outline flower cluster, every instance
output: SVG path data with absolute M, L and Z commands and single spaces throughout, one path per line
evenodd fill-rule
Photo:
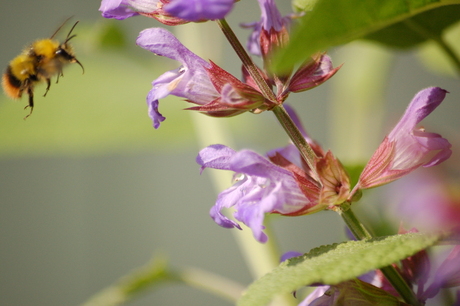
M 237 152 L 223 145 L 213 145 L 202 150 L 197 157 L 197 163 L 201 165 L 202 169 L 209 168 L 234 171 L 236 173 L 233 186 L 220 194 L 215 205 L 211 210 L 211 215 L 217 224 L 229 228 L 235 227 L 241 229 L 238 224 L 224 216 L 221 212 L 222 208 L 236 207 L 236 212 L 234 217 L 251 228 L 256 239 L 261 242 L 265 242 L 267 238 L 263 231 L 263 221 L 265 213 L 275 213 L 288 216 L 296 216 L 314 213 L 326 209 L 331 209 L 336 205 L 343 203 L 349 196 L 350 183 L 349 178 L 339 161 L 329 151 L 325 153 L 320 146 L 304 134 L 317 156 L 316 169 L 310 169 L 301 157 L 296 147 L 292 144 L 280 149 L 273 150 L 264 157 L 250 150 L 244 150 Z M 295 114 L 291 110 L 291 115 L 300 124 Z
M 209 168 L 234 172 L 233 185 L 219 194 L 216 202 L 210 211 L 211 218 L 221 227 L 242 229 L 240 222 L 249 227 L 258 242 L 265 243 L 269 239 L 264 230 L 265 214 L 296 216 L 311 214 L 324 210 L 334 210 L 344 214 L 351 204 L 359 199 L 362 190 L 384 185 L 403 177 L 420 167 L 429 167 L 440 164 L 451 156 L 451 143 L 439 134 L 428 132 L 418 126 L 420 122 L 438 107 L 446 96 L 447 91 L 438 87 L 429 87 L 416 94 L 398 123 L 384 139 L 363 169 L 356 184 L 352 189 L 349 174 L 331 151 L 326 151 L 307 134 L 295 112 L 285 102 L 290 94 L 306 91 L 322 84 L 334 75 L 342 66 L 334 67 L 330 57 L 324 53 L 314 54 L 297 67 L 276 73 L 270 70 L 274 53 L 288 44 L 295 15 L 282 16 L 273 0 L 258 0 L 261 11 L 261 20 L 241 25 L 251 31 L 246 47 L 250 53 L 262 58 L 263 66 L 256 67 L 223 18 L 231 11 L 237 0 L 103 0 L 100 9 L 104 17 L 120 20 L 139 15 L 153 18 L 166 25 L 173 26 L 193 22 L 216 21 L 243 63 L 241 80 L 213 62 L 203 59 L 188 49 L 167 29 L 156 27 L 140 31 L 136 44 L 158 56 L 163 56 L 179 62 L 180 66 L 164 73 L 152 82 L 152 87 L 147 96 L 148 113 L 156 130 L 165 119 L 159 110 L 159 101 L 169 95 L 178 96 L 194 106 L 187 108 L 214 117 L 229 117 L 248 112 L 257 114 L 266 111 L 273 111 L 293 143 L 262 155 L 250 150 L 236 151 L 222 144 L 215 144 L 201 150 L 196 159 L 202 170 Z M 442 264 L 433 273 L 427 254 L 424 250 L 402 261 L 402 266 L 389 267 L 412 287 L 417 287 L 416 299 L 421 303 L 435 296 L 440 289 L 460 285 L 460 248 L 456 245 Z M 354 298 L 378 305 L 380 296 L 399 306 L 398 293 L 391 286 L 400 281 L 386 280 L 378 270 L 356 279 L 331 286 L 321 286 L 300 305 L 345 305 L 344 299 Z M 358 239 L 370 238 L 364 227 L 343 217 Z M 449 209 L 453 217 L 446 230 L 458 229 L 458 209 Z M 234 210 L 233 217 L 225 216 L 225 208 Z M 449 219 L 442 215 L 439 222 Z
M 290 92 L 301 92 L 317 86 L 324 82 L 334 75 L 340 67 L 333 68 L 331 60 L 326 54 L 320 54 L 316 55 L 302 65 L 292 76 L 288 75 L 277 76 L 271 74 L 267 71 L 259 70 L 265 82 L 265 86 L 276 87 L 277 96 L 273 98 L 266 96 L 253 76 L 243 66 L 243 82 L 214 63 L 206 61 L 188 49 L 168 31 L 162 28 L 150 28 L 141 32 L 137 40 L 139 46 L 157 55 L 164 56 L 180 62 L 181 66 L 174 70 L 165 73 L 152 82 L 152 88 L 147 97 L 149 115 L 153 121 L 154 128 L 158 128 L 165 118 L 159 111 L 159 100 L 169 95 L 185 98 L 187 102 L 198 105 L 187 109 L 198 111 L 214 117 L 229 117 L 250 111 L 256 113 L 271 109 L 275 106 L 283 103 L 288 96 Z M 151 16 L 167 24 L 164 20 L 181 17 L 185 18 L 174 22 L 178 24 L 191 20 L 204 20 L 201 17 L 197 19 L 189 16 L 202 16 L 206 10 L 207 19 L 214 19 L 224 15 L 229 11 L 217 8 L 227 7 L 234 1 L 208 1 L 214 5 L 207 6 L 203 3 L 194 6 L 192 1 L 148 1 L 144 0 L 120 1 L 103 1 L 100 9 L 105 17 L 122 19 L 140 14 Z M 272 50 L 280 47 L 286 44 L 288 40 L 288 25 L 290 18 L 286 17 L 282 18 L 274 2 L 270 1 L 260 0 L 259 3 L 262 10 L 262 20 L 253 24 L 253 31 L 249 45 L 250 50 L 258 49 L 267 62 Z M 188 12 L 186 18 L 181 14 L 173 14 L 176 8 L 181 12 Z M 203 11 L 191 13 L 191 8 L 203 8 Z M 178 9 L 186 4 L 188 9 Z M 217 13 L 211 17 L 207 14 Z M 168 9 L 173 5 L 173 9 Z
M 220 210 L 225 207 L 236 207 L 235 218 L 250 227 L 259 241 L 264 242 L 267 238 L 261 234 L 264 213 L 275 213 L 285 215 L 303 215 L 334 207 L 346 201 L 351 201 L 354 194 L 360 189 L 372 188 L 395 180 L 422 166 L 428 167 L 438 164 L 448 158 L 451 153 L 451 144 L 438 134 L 425 132 L 415 126 L 441 103 L 445 96 L 446 91 L 437 87 L 432 87 L 423 90 L 417 94 L 409 105 L 405 113 L 393 130 L 384 140 L 365 167 L 355 188 L 351 192 L 348 176 L 338 160 L 329 151 L 325 153 L 319 146 L 308 137 L 295 114 L 291 112 L 292 117 L 317 155 L 316 169 L 310 169 L 302 159 L 297 149 L 292 145 L 269 152 L 266 159 L 252 151 L 246 150 L 236 152 L 224 146 L 216 145 L 203 149 L 197 157 L 197 163 L 204 167 L 234 171 L 238 179 L 232 187 L 220 194 L 215 206 L 211 209 L 211 216 L 220 226 L 240 228 L 237 224 L 221 214 Z

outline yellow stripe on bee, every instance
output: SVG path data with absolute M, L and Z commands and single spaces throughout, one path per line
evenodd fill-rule
M 21 82 L 30 77 L 30 75 L 35 75 L 35 72 L 36 73 L 34 64 L 33 59 L 26 55 L 19 55 L 10 62 L 11 71 L 14 77 L 15 77 Z
M 45 58 L 52 58 L 55 54 L 56 51 L 59 47 L 59 42 L 54 40 L 48 39 L 43 39 L 37 41 L 32 44 L 31 48 L 36 55 L 42 56 Z

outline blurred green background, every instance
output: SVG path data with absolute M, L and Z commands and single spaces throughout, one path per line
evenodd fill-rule
M 36 39 L 49 37 L 67 17 L 74 16 L 67 26 L 80 19 L 72 41 L 77 57 L 85 67 L 84 75 L 78 65 L 68 66 L 58 84 L 53 83 L 47 97 L 43 98 L 44 86 L 37 86 L 35 93 L 36 107 L 32 116 L 24 121 L 26 100 L 13 101 L 2 95 L 0 99 L 0 291 L 1 305 L 78 305 L 123 275 L 147 262 L 156 251 L 167 254 L 173 266 L 196 266 L 247 284 L 251 277 L 229 230 L 220 228 L 210 219 L 208 212 L 217 197 L 207 173 L 200 176 L 195 158 L 200 148 L 190 113 L 181 110 L 189 105 L 173 97 L 161 101 L 160 110 L 168 119 L 155 131 L 148 116 L 145 100 L 152 80 L 165 71 L 176 68 L 178 63 L 157 57 L 134 45 L 138 32 L 145 28 L 161 25 L 152 19 L 138 17 L 120 21 L 103 19 L 98 12 L 100 2 L 87 0 L 35 1 L 27 0 L 20 3 L 3 1 L 0 5 L 0 58 L 5 67 L 26 45 Z M 417 92 L 424 87 L 439 86 L 451 91 L 444 103 L 423 124 L 428 130 L 440 133 L 454 144 L 454 156 L 444 165 L 458 175 L 460 87 L 458 79 L 432 70 L 420 62 L 420 51 L 395 52 L 364 43 L 354 43 L 330 52 L 335 64 L 345 64 L 332 80 L 312 91 L 292 96 L 289 100 L 297 110 L 311 136 L 347 163 L 357 164 L 365 162 Z M 343 224 L 333 212 L 324 212 L 311 216 L 292 218 L 272 218 L 282 252 L 293 250 L 306 252 L 313 247 L 343 240 Z M 219 119 L 234 139 L 235 149 L 250 148 L 261 153 L 286 144 L 288 140 L 270 112 L 259 115 L 247 114 L 228 119 Z M 176 284 L 142 296 L 130 305 L 231 305 L 213 296 Z M 258 20 L 260 12 L 256 1 L 240 1 L 227 20 L 243 41 L 249 32 L 238 29 L 238 23 Z M 224 50 L 217 63 L 236 75 L 240 73 L 239 61 L 227 43 L 211 39 L 211 49 Z M 106 33 L 119 32 L 120 43 L 111 44 Z M 291 12 L 288 2 L 277 1 L 283 13 Z M 426 47 L 423 54 L 428 54 L 432 66 L 441 67 Z M 370 191 L 361 202 L 367 205 L 375 198 Z M 217 25 L 203 23 L 202 28 L 213 28 L 218 35 Z M 68 26 L 60 33 L 64 38 Z

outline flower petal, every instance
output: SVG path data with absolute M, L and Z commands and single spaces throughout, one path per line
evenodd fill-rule
M 291 214 L 303 209 L 307 205 L 311 205 L 310 201 L 304 195 L 292 173 L 272 163 L 261 155 L 249 150 L 235 151 L 223 145 L 214 145 L 200 151 L 196 161 L 203 167 L 207 167 L 235 171 L 238 175 L 235 184 L 220 194 L 210 213 L 215 222 L 224 227 L 237 227 L 236 223 L 224 216 L 220 211 L 224 208 L 235 207 L 234 217 L 251 228 L 256 239 L 261 242 L 265 242 L 268 238 L 263 232 L 263 221 L 266 213 Z
M 168 4 L 164 7 L 167 12 L 179 18 L 191 21 L 199 21 L 221 19 L 225 17 L 231 10 L 233 8 L 234 0 L 173 0 Z
M 230 170 L 230 158 L 237 152 L 232 149 L 226 146 L 220 144 L 216 144 L 207 147 L 201 150 L 198 155 L 196 159 L 197 163 L 202 166 L 201 169 L 203 170 L 207 167 L 217 169 L 226 170 Z
M 157 55 L 164 56 L 179 61 L 183 66 L 165 73 L 153 81 L 151 90 L 147 98 L 147 102 L 149 106 L 149 114 L 154 123 L 154 127 L 158 128 L 161 121 L 166 120 L 158 111 L 159 99 L 163 98 L 170 94 L 187 99 L 197 104 L 206 104 L 216 99 L 219 95 L 212 83 L 209 77 L 206 69 L 210 64 L 189 50 L 170 32 L 162 28 L 152 28 L 141 31 L 137 39 L 137 44 L 143 48 Z
M 130 0 L 102 0 L 101 5 L 98 11 L 101 11 L 104 18 L 112 18 L 116 19 L 121 20 L 134 16 L 139 15 L 129 4 Z

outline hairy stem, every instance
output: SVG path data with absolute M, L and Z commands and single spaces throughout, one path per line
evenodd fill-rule
M 302 157 L 307 163 L 310 168 L 315 174 L 317 177 L 316 169 L 316 165 L 315 167 L 317 157 L 313 150 L 292 120 L 282 105 L 277 105 L 272 110 L 275 115 L 282 126 L 299 151 Z
M 257 67 L 249 56 L 245 49 L 241 44 L 231 28 L 228 24 L 225 19 L 215 20 L 219 26 L 229 42 L 241 60 L 243 64 L 246 68 L 248 72 L 254 80 L 265 98 L 273 102 L 276 102 L 276 96 L 268 85 L 265 80 L 260 73 Z

